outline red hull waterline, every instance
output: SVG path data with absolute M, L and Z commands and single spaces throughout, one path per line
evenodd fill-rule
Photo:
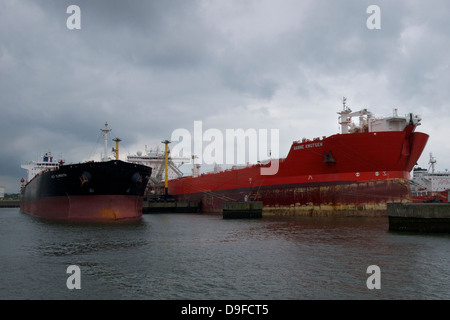
M 76 195 L 72 196 L 65 196 L 45 197 L 32 201 L 21 203 L 20 208 L 24 213 L 43 218 L 55 220 L 78 221 L 106 221 L 129 220 L 138 219 L 142 217 L 142 196 L 134 195 Z

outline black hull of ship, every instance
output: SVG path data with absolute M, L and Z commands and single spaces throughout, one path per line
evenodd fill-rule
M 113 160 L 105 162 L 90 162 L 60 166 L 57 170 L 44 172 L 32 179 L 24 188 L 20 207 L 22 212 L 35 216 L 52 219 L 69 220 L 112 220 L 135 219 L 142 217 L 142 200 L 151 172 L 151 168 L 146 166 L 124 162 L 119 160 Z

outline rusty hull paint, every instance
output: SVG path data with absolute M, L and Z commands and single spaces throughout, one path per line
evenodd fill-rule
M 405 179 L 393 179 L 389 180 L 383 180 L 359 182 L 342 182 L 338 183 L 283 185 L 261 188 L 257 191 L 246 189 L 238 189 L 222 191 L 211 191 L 177 196 L 178 201 L 201 201 L 202 212 L 221 213 L 223 201 L 242 201 L 246 194 L 249 201 L 263 201 L 263 215 L 294 216 L 386 216 L 386 203 L 391 202 L 411 202 L 411 193 L 409 181 Z

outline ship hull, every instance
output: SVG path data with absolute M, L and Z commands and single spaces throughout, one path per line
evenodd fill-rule
M 404 131 L 392 132 L 360 133 L 336 135 L 311 141 L 295 142 L 286 158 L 278 161 L 278 171 L 272 175 L 261 175 L 261 169 L 270 165 L 257 165 L 235 170 L 228 170 L 218 173 L 205 174 L 197 177 L 187 177 L 169 181 L 169 193 L 180 201 L 201 201 L 202 212 L 221 212 L 222 201 L 263 201 L 263 215 L 306 215 L 347 216 L 385 216 L 388 202 L 411 202 L 410 177 L 409 173 L 422 153 L 429 136 L 423 133 L 414 133 L 411 127 L 406 127 Z
M 449 201 L 449 190 L 444 190 L 446 191 L 436 191 L 426 192 L 426 195 L 414 195 L 413 193 L 413 202 L 416 203 L 422 203 L 439 202 L 448 203 Z
M 344 181 L 309 183 L 270 186 L 262 187 L 254 197 L 245 197 L 255 191 L 249 188 L 224 190 L 214 192 L 196 193 L 175 196 L 178 201 L 191 201 L 201 203 L 201 211 L 212 213 L 222 213 L 222 201 L 263 201 L 263 215 L 292 216 L 384 216 L 389 202 L 405 202 L 411 195 L 408 179 L 388 179 L 390 180 L 366 181 Z
M 134 219 L 139 219 L 142 215 L 142 198 L 151 173 L 151 168 L 144 166 L 118 161 L 92 162 L 61 166 L 57 170 L 41 173 L 29 182 L 24 189 L 20 206 L 22 212 L 35 216 L 51 219 L 62 220 L 107 221 Z

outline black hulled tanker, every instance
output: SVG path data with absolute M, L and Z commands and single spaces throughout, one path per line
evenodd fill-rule
M 142 217 L 142 210 L 143 196 L 152 171 L 152 167 L 115 160 L 94 161 L 74 164 L 66 164 L 55 162 L 48 152 L 43 158 L 41 162 L 37 162 L 32 165 L 24 165 L 23 168 L 28 170 L 28 182 L 22 189 L 22 197 L 20 207 L 22 212 L 35 216 L 52 219 L 67 220 L 85 220 L 90 221 L 136 219 Z M 101 130 L 106 141 L 108 132 L 111 131 L 105 123 L 105 128 Z M 105 155 L 107 146 L 105 141 Z

